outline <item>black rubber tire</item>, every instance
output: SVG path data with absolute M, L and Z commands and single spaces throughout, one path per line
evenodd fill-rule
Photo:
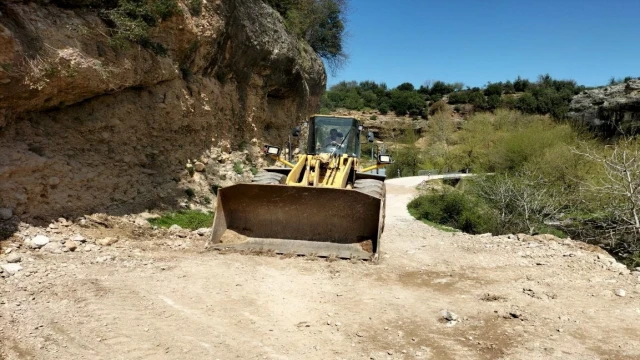
M 255 175 L 251 182 L 255 184 L 284 184 L 286 181 L 286 175 L 281 174 L 273 172 L 261 171 Z

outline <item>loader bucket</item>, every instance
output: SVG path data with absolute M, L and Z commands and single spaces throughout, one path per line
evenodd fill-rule
M 269 251 L 281 254 L 304 255 L 327 257 L 366 259 L 377 259 L 382 217 L 382 199 L 353 190 L 344 189 L 257 184 L 238 184 L 218 190 L 217 207 L 209 248 L 218 249 L 231 249 L 243 251 Z

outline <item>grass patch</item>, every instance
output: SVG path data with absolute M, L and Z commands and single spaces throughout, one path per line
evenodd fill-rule
M 440 224 L 424 219 L 420 219 L 423 223 L 439 230 L 442 231 L 451 233 L 460 232 L 460 230 L 444 225 Z
M 209 212 L 205 213 L 195 210 L 184 210 L 182 211 L 168 213 L 158 218 L 148 220 L 152 225 L 164 228 L 168 228 L 172 225 L 178 225 L 185 229 L 196 230 L 200 228 L 208 228 L 212 226 L 213 222 L 213 213 Z

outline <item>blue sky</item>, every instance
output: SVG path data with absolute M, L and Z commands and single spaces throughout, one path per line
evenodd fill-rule
M 640 0 L 436 0 L 349 0 L 346 46 L 349 57 L 348 63 L 335 77 L 328 74 L 328 86 L 343 80 L 372 80 L 386 83 L 390 88 L 407 81 L 419 86 L 428 80 L 459 81 L 469 86 L 483 86 L 489 81 L 502 81 L 520 76 L 534 80 L 541 74 L 548 73 L 555 78 L 574 79 L 580 84 L 589 86 L 604 85 L 611 77 L 640 76 Z

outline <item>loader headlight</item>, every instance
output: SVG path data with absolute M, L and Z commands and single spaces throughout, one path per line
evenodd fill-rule
M 388 164 L 392 163 L 391 155 L 382 155 L 382 154 L 378 156 L 378 163 L 381 164 Z
M 279 156 L 281 149 L 278 147 L 269 145 L 265 145 L 264 148 L 264 153 L 268 155 L 274 155 Z

